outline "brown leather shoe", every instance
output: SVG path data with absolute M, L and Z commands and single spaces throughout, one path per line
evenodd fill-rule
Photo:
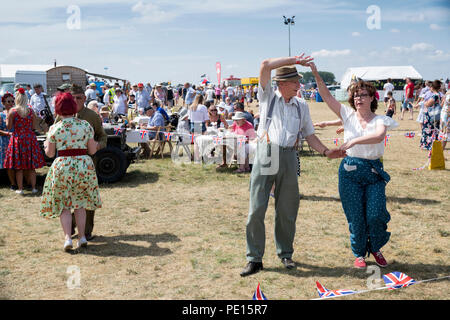
M 261 270 L 263 270 L 263 266 L 262 262 L 248 262 L 248 263 L 245 268 L 244 268 L 240 274 L 240 276 L 244 277 L 258 272 Z

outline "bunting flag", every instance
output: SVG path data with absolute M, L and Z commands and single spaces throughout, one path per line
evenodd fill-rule
M 191 144 L 195 143 L 194 142 L 194 136 L 192 133 L 191 138 Z
M 389 290 L 392 290 L 412 285 L 416 283 L 416 281 L 407 275 L 401 272 L 396 271 L 388 274 L 383 275 L 383 279 L 385 283 L 386 286 L 389 287 Z
M 222 143 L 223 139 L 222 137 L 217 136 L 213 136 L 213 143 L 216 145 L 218 145 Z
M 317 280 L 316 282 L 317 290 L 320 298 L 333 297 L 345 295 L 348 295 L 356 293 L 357 291 L 343 289 L 335 290 L 330 290 L 321 285 Z
M 389 134 L 385 136 L 384 141 L 384 145 L 386 148 L 387 144 L 388 140 L 389 142 L 389 138 L 391 137 Z
M 407 132 L 406 134 L 405 132 L 405 137 L 408 138 L 414 138 L 415 136 L 415 132 Z
M 244 144 L 245 146 L 246 138 L 240 137 L 237 139 L 237 143 L 238 147 L 242 147 Z
M 164 132 L 165 139 L 168 141 L 170 141 L 172 136 L 172 133 L 168 132 Z
M 260 284 L 258 282 L 258 285 L 256 291 L 255 291 L 253 296 L 253 300 L 268 300 L 266 296 L 263 293 L 260 288 Z
M 147 131 L 146 130 L 142 130 L 140 131 L 141 135 L 141 136 L 142 141 L 147 133 Z
M 337 147 L 338 145 L 338 140 L 340 139 L 336 138 L 334 140 L 333 138 L 333 142 Z

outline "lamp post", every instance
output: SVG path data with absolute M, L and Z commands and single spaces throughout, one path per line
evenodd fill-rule
M 290 27 L 291 25 L 295 25 L 295 21 L 294 20 L 295 16 L 290 17 L 292 18 L 287 18 L 284 16 L 283 15 L 284 20 L 284 24 L 287 25 L 288 25 L 289 42 L 289 56 L 291 56 L 291 52 L 290 39 Z

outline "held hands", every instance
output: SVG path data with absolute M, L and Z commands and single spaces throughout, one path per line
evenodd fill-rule
M 344 127 L 342 126 L 340 127 L 336 130 L 337 135 L 338 134 L 342 134 L 340 133 L 344 132 Z
M 328 158 L 333 159 L 339 158 L 343 158 L 347 155 L 346 154 L 345 150 L 341 150 L 341 148 L 334 148 L 336 149 L 331 149 L 326 151 L 325 154 Z
M 308 66 L 308 64 L 315 59 L 309 56 L 304 57 L 304 53 L 303 53 L 299 56 L 295 56 L 295 64 L 298 64 L 304 66 Z

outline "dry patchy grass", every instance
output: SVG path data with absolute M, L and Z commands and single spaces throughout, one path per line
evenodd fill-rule
M 302 156 L 302 175 L 299 179 L 300 191 L 303 196 L 298 216 L 294 258 L 298 265 L 296 270 L 285 270 L 276 256 L 273 237 L 274 201 L 270 200 L 266 216 L 266 253 L 264 259 L 265 271 L 243 279 L 238 275 L 245 264 L 245 225 L 247 220 L 249 175 L 215 171 L 214 165 L 174 165 L 169 158 L 143 161 L 131 165 L 124 179 L 119 183 L 101 186 L 103 208 L 97 211 L 94 232 L 97 236 L 86 249 L 76 255 L 62 252 L 63 238 L 59 220 L 46 220 L 38 216 L 40 197 L 21 197 L 9 191 L 4 184 L 0 190 L 0 298 L 13 299 L 250 299 L 258 283 L 269 299 L 316 299 L 315 280 L 332 289 L 345 288 L 363 290 L 370 274 L 352 268 L 353 258 L 349 246 L 348 227 L 340 204 L 337 186 L 338 161 L 306 153 Z M 392 239 L 383 250 L 391 265 L 381 272 L 402 271 L 419 280 L 449 275 L 449 171 L 410 170 L 425 164 L 426 154 L 418 148 L 419 137 L 408 139 L 400 135 L 407 130 L 420 131 L 416 121 L 404 120 L 392 134 L 383 160 L 392 180 L 387 187 L 388 206 L 391 216 L 389 227 Z M 393 292 L 377 291 L 348 297 L 344 299 L 449 299 L 448 281 L 426 283 Z M 313 121 L 336 119 L 323 103 L 309 103 Z M 69 290 L 66 283 L 69 276 L 66 269 L 72 265 L 80 266 L 81 274 L 81 288 Z M 317 134 L 329 147 L 333 147 L 334 128 L 317 129 Z M 46 169 L 39 171 L 41 184 Z M 372 257 L 368 264 L 374 264 Z

